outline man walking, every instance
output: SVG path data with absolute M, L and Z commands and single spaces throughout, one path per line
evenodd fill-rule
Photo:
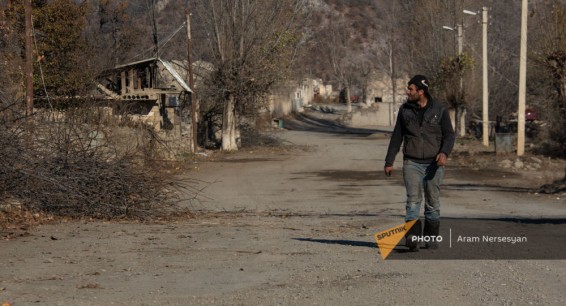
M 406 235 L 406 246 L 412 251 L 418 251 L 418 242 L 412 240 L 412 236 L 421 236 L 421 226 L 419 215 L 423 191 L 424 189 L 425 206 L 424 213 L 425 217 L 424 236 L 438 236 L 440 221 L 440 204 L 439 200 L 440 188 L 444 175 L 444 166 L 448 156 L 451 152 L 455 141 L 455 135 L 447 109 L 438 102 L 433 100 L 429 92 L 429 83 L 426 77 L 422 75 L 416 75 L 408 82 L 407 93 L 407 102 L 402 105 L 399 111 L 395 127 L 389 145 L 384 168 L 386 176 L 391 176 L 395 158 L 403 142 L 403 176 L 407 194 L 405 221 L 418 220 Z M 427 242 L 425 247 L 433 249 L 438 247 L 437 242 Z

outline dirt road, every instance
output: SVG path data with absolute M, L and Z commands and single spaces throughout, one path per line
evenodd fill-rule
M 393 178 L 385 178 L 381 172 L 389 135 L 378 130 L 349 130 L 321 125 L 289 122 L 290 131 L 281 132 L 280 137 L 296 147 L 288 150 L 266 149 L 223 155 L 221 159 L 201 163 L 191 175 L 202 181 L 203 191 L 198 200 L 182 204 L 206 214 L 198 218 L 157 224 L 85 223 L 71 222 L 37 227 L 14 239 L 0 241 L 0 301 L 18 305 L 188 305 L 192 304 L 249 305 L 337 305 L 418 304 L 424 305 L 531 304 L 563 305 L 566 301 L 566 275 L 565 254 L 554 250 L 553 246 L 566 245 L 563 231 L 566 218 L 566 197 L 562 195 L 543 195 L 513 188 L 505 181 L 524 177 L 520 173 L 490 172 L 486 175 L 456 166 L 455 160 L 450 160 L 442 196 L 442 215 L 451 225 L 442 228 L 457 230 L 458 224 L 474 220 L 465 230 L 492 228 L 497 235 L 498 222 L 507 222 L 506 230 L 514 230 L 514 225 L 526 226 L 520 234 L 534 241 L 530 226 L 548 225 L 550 236 L 545 254 L 527 251 L 525 257 L 535 253 L 530 260 L 512 260 L 510 254 L 526 252 L 520 244 L 508 244 L 503 253 L 486 255 L 485 259 L 465 259 L 471 254 L 460 254 L 454 259 L 423 259 L 398 247 L 391 259 L 383 260 L 376 245 L 373 234 L 403 223 L 404 194 L 398 162 Z M 464 251 L 478 249 L 491 250 L 487 244 L 463 244 Z M 440 247 L 449 250 L 446 240 Z

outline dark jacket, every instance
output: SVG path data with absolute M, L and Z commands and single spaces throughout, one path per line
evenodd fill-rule
M 449 156 L 452 150 L 455 139 L 455 135 L 448 112 L 444 106 L 430 98 L 426 107 L 421 109 L 417 103 L 411 102 L 407 102 L 402 105 L 399 111 L 396 124 L 390 142 L 385 162 L 385 166 L 392 166 L 402 143 L 404 158 L 419 163 L 434 163 L 437 155 L 441 152 Z

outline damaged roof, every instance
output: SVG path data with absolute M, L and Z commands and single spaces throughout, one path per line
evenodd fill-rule
M 179 72 L 175 69 L 171 63 L 160 58 L 149 58 L 143 60 L 115 66 L 113 70 L 120 70 L 120 69 L 143 64 L 148 64 L 154 62 L 158 62 L 162 64 L 165 68 L 173 77 L 180 85 L 184 90 L 192 93 L 193 91 L 185 81 Z
M 176 80 L 183 88 L 185 90 L 192 93 L 192 91 L 191 89 L 186 83 L 178 72 L 172 65 L 172 64 L 166 61 L 159 59 L 158 59 L 163 65 L 171 74 Z

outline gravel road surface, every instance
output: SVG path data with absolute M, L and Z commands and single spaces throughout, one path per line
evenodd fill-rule
M 197 200 L 182 203 L 200 214 L 195 218 L 152 223 L 72 222 L 37 226 L 0 241 L 0 301 L 15 305 L 196 305 L 205 304 L 228 305 L 479 305 L 526 305 L 531 304 L 562 305 L 566 304 L 566 253 L 558 251 L 565 246 L 566 196 L 537 194 L 524 187 L 513 189 L 503 182 L 512 175 L 502 172 L 483 173 L 460 166 L 454 159 L 449 160 L 441 199 L 444 230 L 465 231 L 462 235 L 474 236 L 474 228 L 497 237 L 504 228 L 507 235 L 526 237 L 533 243 L 548 232 L 545 252 L 528 251 L 525 245 L 508 243 L 502 253 L 490 253 L 493 244 L 460 242 L 462 253 L 451 255 L 447 239 L 440 245 L 446 259 L 437 259 L 430 249 L 407 254 L 398 246 L 389 259 L 383 260 L 373 234 L 403 223 L 405 195 L 400 170 L 400 155 L 393 176 L 386 179 L 382 170 L 389 134 L 382 129 L 349 129 L 306 120 L 285 123 L 289 129 L 278 133 L 290 149 L 268 148 L 242 151 L 203 161 L 188 175 L 199 180 L 202 191 Z M 484 258 L 474 258 L 474 250 L 483 250 Z

